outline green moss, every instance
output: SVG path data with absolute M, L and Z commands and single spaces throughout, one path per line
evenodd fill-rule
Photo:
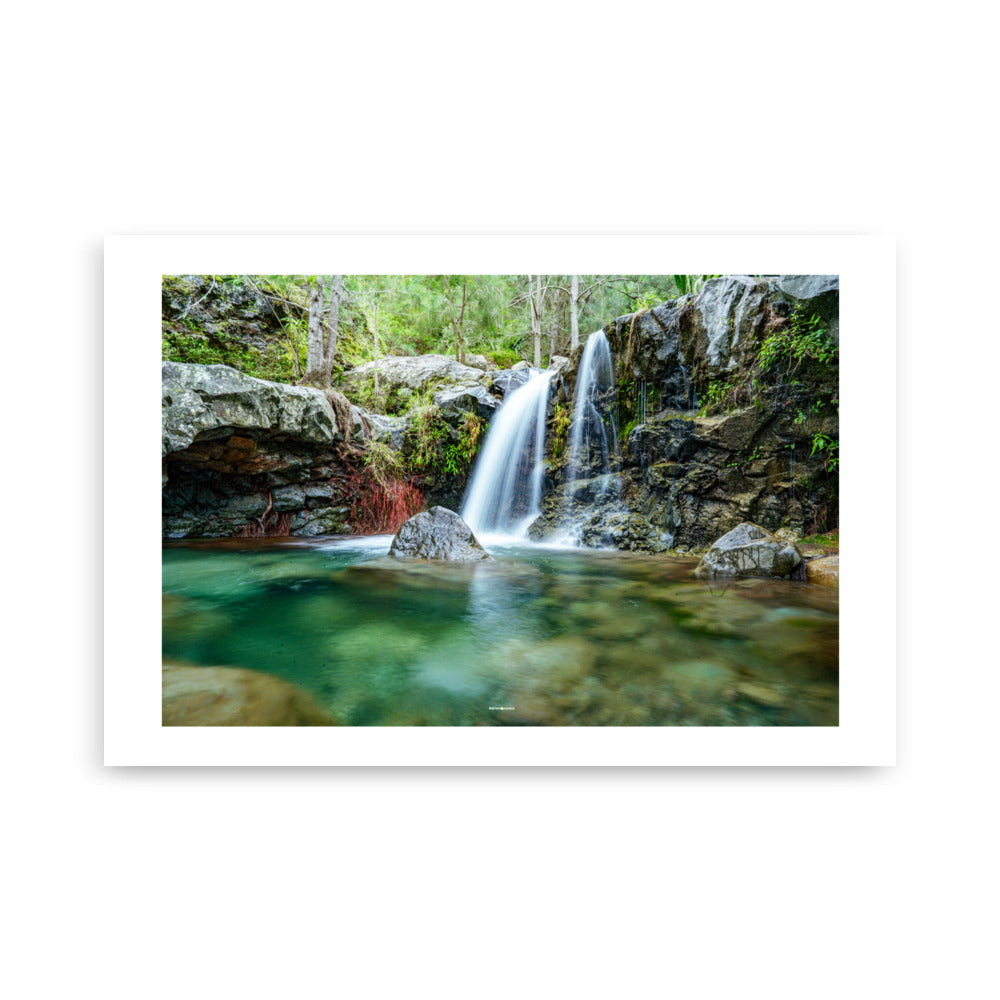
M 205 365 L 216 364 L 228 365 L 250 376 L 272 381 L 292 383 L 297 379 L 296 370 L 290 351 L 276 344 L 270 345 L 262 352 L 205 333 L 190 324 L 169 323 L 163 325 L 161 337 L 162 356 L 164 360 Z
M 839 528 L 828 532 L 803 537 L 801 541 L 802 545 L 822 548 L 828 551 L 839 551 Z
M 553 407 L 550 435 L 552 454 L 553 458 L 558 460 L 564 452 L 571 422 L 571 410 L 569 405 L 556 402 Z
M 509 369 L 522 360 L 521 353 L 517 350 L 502 348 L 494 350 L 488 350 L 485 355 L 496 364 L 498 369 Z

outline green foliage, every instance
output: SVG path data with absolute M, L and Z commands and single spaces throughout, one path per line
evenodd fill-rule
M 467 413 L 457 429 L 451 427 L 444 418 L 440 410 L 432 404 L 421 403 L 412 411 L 410 423 L 405 436 L 405 446 L 409 467 L 415 472 L 436 475 L 463 475 L 468 472 L 477 453 L 486 428 L 486 422 L 475 414 Z
M 803 425 L 809 413 L 819 414 L 829 405 L 836 406 L 836 367 L 838 359 L 838 346 L 829 335 L 818 316 L 796 313 L 791 318 L 773 317 L 751 365 L 743 373 L 710 380 L 700 392 L 700 415 L 717 414 L 748 406 L 764 409 L 774 405 L 795 406 L 795 424 Z
M 789 324 L 775 328 L 762 343 L 758 357 L 761 370 L 768 371 L 784 360 L 788 371 L 795 371 L 806 359 L 825 365 L 834 361 L 838 353 L 838 345 L 834 343 L 816 315 L 807 318 L 797 313 Z
M 489 358 L 499 369 L 507 369 L 512 367 L 523 359 L 520 351 L 512 349 L 498 349 L 500 350 L 488 351 L 485 356 Z
M 724 411 L 735 407 L 735 391 L 736 387 L 732 385 L 728 376 L 710 380 L 705 391 L 702 395 L 699 408 L 699 415 L 704 416 L 712 412 Z
M 405 435 L 405 443 L 410 467 L 416 472 L 433 472 L 440 463 L 442 455 L 442 443 L 449 429 L 439 410 L 431 406 L 421 406 L 414 411 Z
M 397 388 L 389 389 L 382 380 L 377 383 L 373 376 L 352 383 L 349 393 L 350 400 L 357 405 L 373 412 L 391 415 L 401 415 L 414 405 L 414 396 L 410 391 Z
M 624 443 L 636 426 L 639 426 L 641 422 L 638 418 L 632 418 L 625 423 L 620 433 L 619 437 L 620 441 Z
M 678 295 L 683 295 L 696 292 L 701 288 L 706 281 L 720 275 L 672 275 L 673 282 L 677 290 Z
M 403 470 L 402 458 L 399 452 L 382 442 L 370 441 L 367 445 L 363 458 L 364 467 L 375 479 L 383 487 L 399 478 Z
M 762 455 L 760 447 L 756 447 L 751 453 L 726 464 L 725 468 L 732 468 L 750 464 L 758 460 Z
M 459 427 L 457 439 L 449 442 L 444 448 L 444 463 L 445 471 L 453 475 L 464 474 L 470 469 L 485 433 L 487 423 L 476 414 L 467 413 Z
M 523 360 L 522 353 L 527 338 L 522 334 L 514 334 L 509 336 L 494 335 L 485 339 L 476 353 L 482 353 L 501 369 L 509 368 Z
M 522 360 L 531 360 L 533 349 L 526 275 L 450 275 L 447 289 L 444 275 L 344 275 L 334 374 L 386 354 L 412 355 L 430 353 L 455 354 L 452 310 L 458 320 L 462 288 L 467 292 L 461 330 L 466 352 L 485 355 L 501 368 L 508 368 Z M 249 305 L 272 329 L 267 359 L 255 360 L 251 351 L 233 351 L 225 344 L 197 344 L 176 334 L 164 344 L 164 357 L 201 363 L 224 362 L 249 373 L 282 381 L 297 380 L 296 359 L 303 371 L 307 354 L 309 290 L 321 277 L 329 289 L 331 275 L 266 275 L 201 275 L 214 284 L 209 302 L 224 298 L 229 291 L 252 290 Z M 675 280 L 669 275 L 579 275 L 578 321 L 582 334 L 605 325 L 609 318 L 649 308 L 678 294 Z M 570 354 L 570 275 L 546 275 L 542 322 L 543 353 Z M 225 320 L 237 325 L 249 315 L 237 309 Z M 163 288 L 179 279 L 166 275 Z M 209 290 L 202 284 L 198 296 Z
M 839 440 L 817 432 L 813 437 L 811 455 L 821 454 L 824 460 L 824 469 L 830 473 L 839 467 Z
M 557 460 L 564 454 L 572 417 L 571 409 L 569 405 L 558 402 L 554 404 L 550 432 L 551 449 L 553 458 Z
M 831 552 L 839 551 L 839 529 L 806 536 L 801 539 L 801 545 L 819 547 Z
M 228 342 L 222 338 L 210 336 L 199 330 L 193 321 L 164 325 L 161 335 L 161 355 L 164 360 L 207 365 L 216 364 L 228 365 L 251 376 L 271 381 L 293 382 L 296 376 L 295 367 L 289 349 L 277 342 L 263 351 L 254 350 L 236 342 Z

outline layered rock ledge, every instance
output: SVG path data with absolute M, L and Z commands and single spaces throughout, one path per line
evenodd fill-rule
M 263 381 L 221 365 L 207 366 L 166 362 L 162 366 L 162 495 L 163 535 L 168 538 L 209 537 L 273 533 L 300 535 L 326 534 L 347 530 L 349 510 L 340 500 L 332 482 L 344 473 L 343 452 L 348 439 L 362 432 L 362 413 L 351 410 L 352 427 L 341 427 L 326 395 L 321 390 Z

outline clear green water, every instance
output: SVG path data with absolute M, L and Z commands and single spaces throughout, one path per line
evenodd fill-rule
M 621 553 L 494 547 L 495 561 L 471 567 L 397 563 L 384 558 L 389 538 L 315 542 L 247 541 L 165 545 L 163 552 L 163 653 L 165 662 L 245 667 L 274 674 L 307 690 L 343 725 L 836 725 L 838 721 L 838 600 L 836 592 L 805 583 L 747 580 L 711 585 L 691 578 L 696 560 Z

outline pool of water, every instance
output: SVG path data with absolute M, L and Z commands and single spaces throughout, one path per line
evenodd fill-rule
M 242 667 L 273 674 L 310 692 L 340 725 L 695 725 L 838 725 L 838 597 L 835 591 L 802 582 L 747 580 L 707 583 L 693 579 L 694 559 L 489 543 L 494 560 L 476 565 L 402 563 L 387 559 L 389 536 L 316 541 L 252 540 L 165 544 L 163 551 L 163 663 Z

